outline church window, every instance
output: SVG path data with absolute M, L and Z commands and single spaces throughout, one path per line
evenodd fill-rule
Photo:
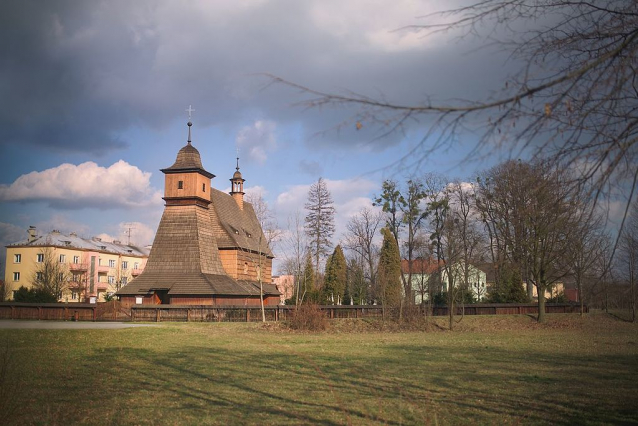
M 248 274 L 248 264 L 246 261 L 244 264 L 244 274 Z
M 204 182 L 202 185 L 202 191 L 205 192 L 206 190 L 206 185 Z
M 178 181 L 178 189 L 183 189 L 183 181 L 179 180 L 181 181 Z

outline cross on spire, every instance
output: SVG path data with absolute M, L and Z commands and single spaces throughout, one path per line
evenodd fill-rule
M 237 147 L 237 158 L 236 156 L 237 161 L 236 170 L 239 171 L 239 147 Z
M 188 109 L 184 110 L 187 112 L 188 112 L 188 117 L 189 121 L 191 120 L 191 116 L 193 111 L 195 111 L 196 110 L 192 108 L 192 105 L 189 105 Z

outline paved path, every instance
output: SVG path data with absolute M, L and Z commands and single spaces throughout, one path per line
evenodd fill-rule
M 67 321 L 55 321 L 47 320 L 43 321 L 35 320 L 0 320 L 0 329 L 118 329 L 136 327 L 144 327 L 155 326 L 152 324 L 141 324 L 118 322 L 99 322 L 83 321 L 79 322 Z

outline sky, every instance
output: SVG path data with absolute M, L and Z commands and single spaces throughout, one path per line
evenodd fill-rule
M 399 163 L 421 140 L 429 123 L 409 121 L 403 130 L 386 135 L 384 130 L 364 121 L 360 130 L 352 120 L 358 111 L 353 107 L 308 108 L 300 104 L 309 98 L 299 90 L 270 82 L 269 74 L 312 89 L 344 94 L 352 92 L 403 104 L 415 104 L 427 99 L 479 99 L 492 92 L 516 66 L 505 52 L 474 38 L 459 39 L 453 32 L 428 35 L 405 27 L 426 22 L 425 16 L 455 4 L 449 1 L 375 0 L 322 0 L 60 1 L 4 0 L 0 5 L 0 222 L 0 245 L 25 240 L 29 225 L 43 233 L 53 230 L 127 241 L 139 245 L 151 244 L 163 210 L 163 175 L 159 170 L 173 164 L 178 150 L 187 143 L 187 108 L 192 105 L 192 144 L 199 150 L 204 168 L 216 175 L 212 186 L 228 192 L 238 156 L 247 193 L 260 193 L 284 229 L 290 216 L 302 210 L 311 184 L 324 177 L 336 205 L 335 245 L 341 239 L 348 219 L 370 203 L 385 178 L 405 180 L 408 173 Z M 478 137 L 468 130 L 451 148 L 439 150 L 418 164 L 418 173 L 437 172 L 461 180 L 506 158 L 498 153 L 478 161 L 463 161 Z

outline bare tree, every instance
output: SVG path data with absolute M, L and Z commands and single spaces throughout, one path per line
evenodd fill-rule
M 571 241 L 567 248 L 566 257 L 566 263 L 565 267 L 569 270 L 575 282 L 577 290 L 580 307 L 580 315 L 584 316 L 584 288 L 587 281 L 592 281 L 597 280 L 595 268 L 599 262 L 599 257 L 604 253 L 600 250 L 603 243 L 603 236 L 601 232 L 601 227 L 602 217 L 591 215 L 578 223 L 574 223 L 574 227 L 570 233 Z
M 484 291 L 478 278 L 475 265 L 480 259 L 480 248 L 484 246 L 483 238 L 477 227 L 477 216 L 474 208 L 475 204 L 474 199 L 474 186 L 458 181 L 454 181 L 448 187 L 450 195 L 451 209 L 451 217 L 457 232 L 457 236 L 461 251 L 459 266 L 461 269 L 461 291 L 473 290 L 479 300 Z
M 332 243 L 331 239 L 335 230 L 334 220 L 335 212 L 331 195 L 324 180 L 320 177 L 317 182 L 312 184 L 308 193 L 308 197 L 305 207 L 307 214 L 305 218 L 305 231 L 310 243 L 309 247 L 315 261 L 314 268 L 316 276 L 314 284 L 318 286 L 320 265 L 320 260 L 328 255 L 328 250 L 332 247 Z
M 51 247 L 42 247 L 43 262 L 38 263 L 31 278 L 31 282 L 34 288 L 38 289 L 52 296 L 57 300 L 60 300 L 64 291 L 68 288 L 71 276 L 68 265 L 63 262 L 62 259 L 57 257 L 54 251 Z
M 302 102 L 303 106 L 317 108 L 328 106 L 355 105 L 359 111 L 352 119 L 358 126 L 380 126 L 383 133 L 399 129 L 413 121 L 425 121 L 430 125 L 418 147 L 405 154 L 402 167 L 418 166 L 427 156 L 462 139 L 459 134 L 469 128 L 482 136 L 471 156 L 502 148 L 515 158 L 524 153 L 537 161 L 545 160 L 555 169 L 571 168 L 574 172 L 570 182 L 586 189 L 595 200 L 615 196 L 624 189 L 627 202 L 622 227 L 638 183 L 638 80 L 638 2 L 623 0 L 476 0 L 473 4 L 426 16 L 428 22 L 407 27 L 410 31 L 460 33 L 462 38 L 473 37 L 511 52 L 511 57 L 519 71 L 508 77 L 500 87 L 493 87 L 488 98 L 437 102 L 428 97 L 421 103 L 406 105 L 355 93 L 325 93 L 271 76 L 272 81 L 295 87 L 310 97 Z
M 638 279 L 638 201 L 633 206 L 632 211 L 629 217 L 628 225 L 623 231 L 621 242 L 622 263 L 624 267 L 624 271 L 629 287 L 631 317 L 632 322 L 636 322 L 636 282 Z
M 286 271 L 295 277 L 294 288 L 295 305 L 298 306 L 300 301 L 299 301 L 302 274 L 307 253 L 307 242 L 302 219 L 300 212 L 297 212 L 288 218 L 288 228 L 283 240 L 284 246 L 284 262 Z
M 279 240 L 282 234 L 282 231 L 279 227 L 275 215 L 269 207 L 267 202 L 264 199 L 261 193 L 250 193 L 252 194 L 247 194 L 246 199 L 252 206 L 258 220 L 261 226 L 265 239 L 264 244 L 272 249 L 274 244 Z
M 364 208 L 356 215 L 351 218 L 347 224 L 347 231 L 344 246 L 349 250 L 357 254 L 363 266 L 364 275 L 368 283 L 370 288 L 374 288 L 376 284 L 377 266 L 379 250 L 379 246 L 375 241 L 383 219 L 383 213 Z

